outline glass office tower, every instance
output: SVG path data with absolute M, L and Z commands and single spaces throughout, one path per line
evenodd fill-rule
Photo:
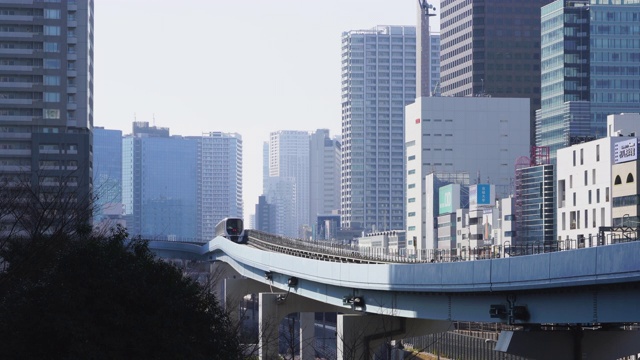
M 530 143 L 534 141 L 535 111 L 540 108 L 540 8 L 552 0 L 507 1 L 503 0 L 442 0 L 440 4 L 441 22 L 441 62 L 440 87 L 443 96 L 484 96 L 518 98 L 530 98 Z
M 536 146 L 549 146 L 552 160 L 556 155 L 556 151 L 560 148 L 585 141 L 606 136 L 606 117 L 610 114 L 640 111 L 640 69 L 638 65 L 640 58 L 640 31 L 637 24 L 640 19 L 640 5 L 638 1 L 619 1 L 616 5 L 602 0 L 582 1 L 558 0 L 542 8 L 542 106 L 536 118 Z

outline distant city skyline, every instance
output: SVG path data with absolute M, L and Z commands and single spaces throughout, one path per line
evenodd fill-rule
M 281 130 L 297 130 L 312 131 L 323 128 L 329 129 L 332 135 L 340 135 L 340 36 L 343 31 L 385 24 L 416 26 L 417 1 L 324 1 L 311 4 L 297 1 L 183 1 L 178 8 L 171 2 L 109 0 L 95 3 L 95 125 L 130 133 L 132 120 L 148 121 L 153 125 L 171 128 L 171 134 L 190 136 L 216 131 L 239 133 L 243 138 L 244 162 L 244 214 L 247 222 L 262 191 L 262 167 L 262 147 L 271 132 Z M 432 18 L 432 31 L 438 31 L 438 16 Z M 439 1 L 434 1 L 435 8 L 439 8 Z

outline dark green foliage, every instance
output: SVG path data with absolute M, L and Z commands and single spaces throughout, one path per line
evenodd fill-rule
M 125 242 L 126 232 L 120 229 L 108 237 L 89 236 L 45 238 L 26 240 L 12 240 L 0 255 L 6 260 L 7 268 L 0 276 L 0 358 L 85 359 L 235 359 L 240 357 L 239 344 L 228 317 L 213 295 L 197 283 L 183 276 L 181 270 L 154 258 L 144 241 Z

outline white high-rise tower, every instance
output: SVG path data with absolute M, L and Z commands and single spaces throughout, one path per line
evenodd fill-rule
M 416 28 L 412 26 L 378 26 L 372 29 L 347 31 L 342 34 L 342 135 L 341 220 L 343 228 L 370 230 L 405 229 L 404 201 L 405 186 L 404 165 L 404 106 L 415 101 L 416 95 Z

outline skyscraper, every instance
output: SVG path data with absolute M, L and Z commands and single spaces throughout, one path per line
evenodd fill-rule
M 198 215 L 197 230 L 197 237 L 204 240 L 213 238 L 216 224 L 225 217 L 243 217 L 243 211 L 242 190 L 243 186 L 242 167 L 242 139 L 239 134 L 233 133 L 212 132 L 204 134 L 200 137 L 191 137 L 187 138 L 197 142 L 197 211 Z
M 185 137 L 181 136 L 169 136 L 169 128 L 150 127 L 148 122 L 135 122 L 133 134 L 125 136 L 123 140 L 123 197 L 130 233 L 148 238 L 165 238 L 210 240 L 214 235 L 215 226 L 223 217 L 242 217 L 242 142 L 239 135 L 214 132 L 198 136 Z
M 441 76 L 440 85 L 443 96 L 476 96 L 489 95 L 493 97 L 530 98 L 531 145 L 533 141 L 535 121 L 535 110 L 540 109 L 540 8 L 552 0 L 507 1 L 501 0 L 442 0 L 441 5 Z
M 412 26 L 379 26 L 366 30 L 353 30 L 342 33 L 342 139 L 341 216 L 343 228 L 370 230 L 404 229 L 404 107 L 416 99 L 416 28 Z
M 195 239 L 197 235 L 197 223 L 199 219 L 197 212 L 197 142 L 181 137 L 170 137 L 168 128 L 149 127 L 147 122 L 134 122 L 133 134 L 125 136 L 123 140 L 123 200 L 129 233 L 152 239 L 165 239 L 169 236 L 185 239 Z
M 102 217 L 104 209 L 112 206 L 109 204 L 122 204 L 122 131 L 106 129 L 102 127 L 95 127 L 93 131 L 93 174 L 95 199 L 94 210 L 94 224 L 100 221 Z
M 592 139 L 606 136 L 606 119 L 609 114 L 640 111 L 640 72 L 638 68 L 640 35 L 637 24 L 640 19 L 640 4 L 636 1 L 621 1 L 615 4 L 599 0 L 583 1 L 558 0 L 542 8 L 542 108 L 537 112 L 536 146 L 549 146 L 551 158 L 555 158 L 558 149 Z
M 309 192 L 310 182 L 309 159 L 310 134 L 305 131 L 298 131 L 284 130 L 270 133 L 269 150 L 269 175 L 267 195 L 267 201 L 276 206 L 277 217 L 276 226 L 278 234 L 295 237 L 301 234 L 302 226 L 310 226 L 309 211 Z
M 329 130 L 325 129 L 320 129 L 312 133 L 310 137 L 310 224 L 317 224 L 317 215 L 324 215 L 337 213 L 340 207 L 340 163 L 341 159 L 340 142 L 336 139 L 330 138 Z
M 93 116 L 93 0 L 28 2 L 7 0 L 0 3 L 0 95 L 0 171 L 3 185 L 29 184 L 34 189 L 57 191 L 62 185 L 78 201 L 91 201 L 92 159 L 91 155 Z M 85 214 L 88 221 L 90 215 Z

